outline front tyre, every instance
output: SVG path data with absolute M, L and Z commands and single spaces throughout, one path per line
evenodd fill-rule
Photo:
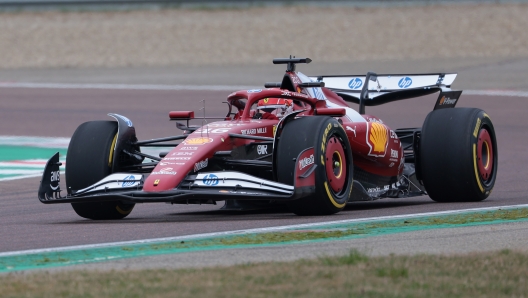
M 493 125 L 489 117 L 484 111 L 474 108 L 454 108 L 437 110 L 429 113 L 423 125 L 420 143 L 420 165 L 424 186 L 431 199 L 440 202 L 470 202 L 481 201 L 487 198 L 493 189 L 497 173 L 497 143 Z
M 69 144 L 66 160 L 66 180 L 67 188 L 73 190 L 79 190 L 87 187 L 97 182 L 107 176 L 111 174 L 113 159 L 113 151 L 117 137 L 118 126 L 116 121 L 93 121 L 81 124 L 74 133 Z M 127 216 L 134 209 L 134 204 L 127 204 L 117 201 L 86 203 L 72 203 L 73 210 L 81 217 L 95 220 L 114 219 L 121 219 Z
M 285 184 L 294 185 L 295 171 L 298 162 L 297 158 L 301 152 L 310 147 L 314 148 L 315 180 L 315 192 L 310 195 L 288 203 L 289 208 L 297 215 L 327 215 L 336 213 L 344 209 L 349 199 L 352 190 L 353 180 L 353 168 L 351 148 L 346 134 L 342 126 L 334 118 L 322 116 L 300 118 L 288 123 L 283 129 L 278 143 L 276 168 L 278 181 Z

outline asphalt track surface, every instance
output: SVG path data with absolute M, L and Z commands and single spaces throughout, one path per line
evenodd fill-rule
M 524 204 L 528 201 L 525 193 L 528 161 L 526 130 L 528 126 L 528 98 L 462 95 L 458 107 L 479 107 L 489 114 L 494 124 L 498 140 L 499 168 L 495 189 L 486 201 L 475 203 L 435 203 L 427 197 L 400 199 L 386 199 L 370 202 L 351 203 L 344 211 L 332 216 L 312 217 L 299 217 L 283 209 L 247 212 L 227 211 L 220 210 L 221 205 L 200 205 L 138 204 L 127 219 L 115 221 L 94 221 L 82 219 L 76 215 L 68 204 L 46 205 L 39 203 L 36 196 L 39 178 L 0 182 L 0 252 L 75 245 L 121 241 L 225 231 L 347 219 L 496 206 Z M 134 122 L 139 139 L 144 139 L 174 135 L 179 133 L 174 124 L 168 120 L 169 110 L 198 110 L 201 106 L 200 100 L 206 99 L 206 112 L 208 116 L 224 116 L 227 108 L 222 102 L 231 91 L 155 91 L 129 90 L 1 88 L 0 135 L 22 135 L 70 137 L 78 125 L 85 121 L 96 120 L 112 120 L 105 114 L 112 112 L 127 116 Z M 367 114 L 377 115 L 392 128 L 421 126 L 425 117 L 434 105 L 435 97 L 430 96 L 367 108 Z

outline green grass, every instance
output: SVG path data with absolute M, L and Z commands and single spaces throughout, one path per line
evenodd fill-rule
M 503 250 L 503 251 L 450 256 L 430 255 L 370 257 L 352 249 L 349 255 L 279 263 L 275 262 L 200 269 L 117 271 L 68 271 L 56 273 L 42 272 L 0 275 L 0 296 L 5 297 L 525 297 L 528 292 L 528 252 Z
M 320 228 L 288 230 L 273 232 L 211 237 L 200 239 L 192 239 L 181 241 L 172 241 L 146 244 L 132 244 L 124 246 L 95 248 L 82 250 L 62 251 L 0 257 L 0 272 L 10 272 L 43 268 L 98 262 L 110 260 L 186 252 L 238 248 L 244 248 L 313 242 L 330 241 L 368 237 L 422 230 L 491 224 L 524 221 L 528 220 L 528 208 L 511 209 L 426 217 L 407 219 L 361 222 L 333 225 L 327 225 Z M 405 276 L 406 272 L 397 268 L 376 273 L 381 276 Z M 351 265 L 355 261 L 354 256 L 347 256 Z

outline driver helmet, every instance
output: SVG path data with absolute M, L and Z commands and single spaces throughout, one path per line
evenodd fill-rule
M 277 117 L 281 117 L 293 111 L 293 100 L 289 99 L 279 98 L 265 98 L 258 101 L 257 110 L 264 112 L 270 113 L 276 115 Z

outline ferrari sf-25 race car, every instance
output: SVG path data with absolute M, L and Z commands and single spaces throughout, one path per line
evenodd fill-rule
M 307 76 L 295 70 L 296 64 L 312 62 L 309 58 L 289 58 L 273 59 L 273 64 L 286 64 L 287 68 L 282 81 L 265 84 L 263 89 L 236 91 L 227 97 L 228 113 L 218 121 L 208 123 L 205 116 L 195 118 L 194 111 L 173 111 L 168 114 L 184 134 L 158 139 L 138 141 L 132 121 L 123 115 L 107 114 L 117 121 L 94 121 L 81 124 L 72 136 L 67 152 L 65 169 L 66 195 L 60 195 L 59 153 L 50 158 L 45 168 L 38 193 L 39 200 L 44 204 L 70 203 L 77 214 L 88 219 L 120 219 L 129 215 L 136 203 L 163 202 L 174 204 L 214 204 L 218 201 L 227 201 L 224 207 L 241 209 L 270 204 L 286 204 L 293 213 L 300 215 L 320 215 L 338 213 L 348 202 L 427 195 L 437 202 L 480 201 L 488 197 L 495 183 L 497 171 L 497 144 L 493 124 L 486 112 L 475 108 L 454 108 L 462 92 L 450 89 L 456 73 L 381 75 L 370 72 L 363 76 Z M 421 128 L 390 129 L 381 119 L 365 113 L 365 108 L 399 100 L 432 94 L 438 92 L 439 96 L 433 109 L 427 116 Z M 140 151 L 147 147 L 166 147 L 170 150 L 157 156 Z M 193 119 L 201 120 L 203 126 L 190 125 Z M 358 110 L 351 109 L 347 102 L 358 104 Z

